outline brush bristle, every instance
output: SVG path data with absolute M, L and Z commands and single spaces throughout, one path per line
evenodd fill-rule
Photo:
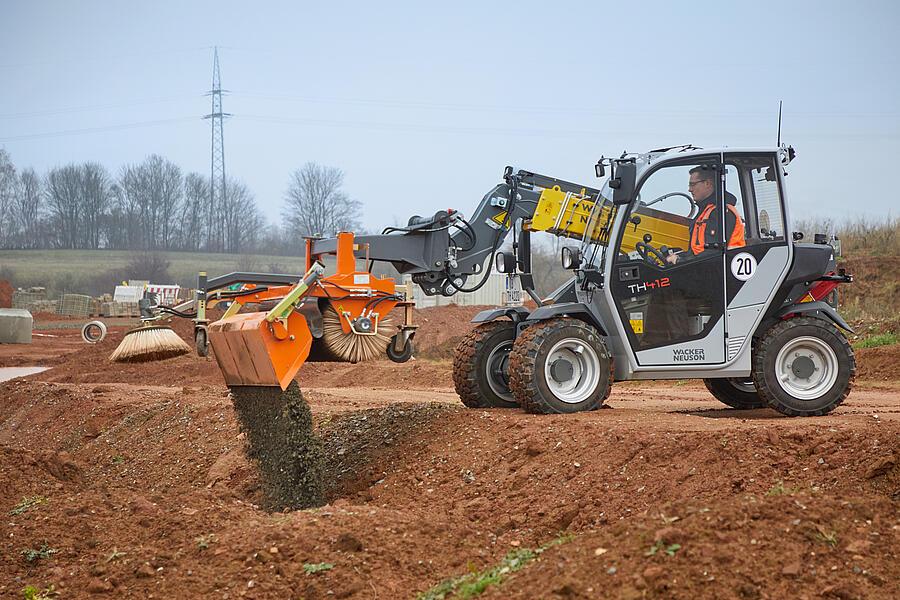
M 114 362 L 147 362 L 161 360 L 191 353 L 191 347 L 185 342 L 170 328 L 166 327 L 151 326 L 136 329 L 127 333 L 119 345 L 110 356 L 110 360 Z
M 320 341 L 324 350 L 336 360 L 354 363 L 371 360 L 385 356 L 387 347 L 390 343 L 390 336 L 384 334 L 392 331 L 392 320 L 389 316 L 379 317 L 378 332 L 374 335 L 359 335 L 352 332 L 345 333 L 342 328 L 340 316 L 333 307 L 329 306 L 323 311 L 323 335 Z

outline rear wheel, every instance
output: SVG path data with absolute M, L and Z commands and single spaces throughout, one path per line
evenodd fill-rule
M 581 412 L 600 408 L 610 393 L 612 377 L 612 361 L 604 342 L 595 328 L 581 321 L 571 318 L 554 318 L 529 326 L 516 339 L 510 358 L 510 387 L 515 398 L 527 412 L 544 414 Z
M 705 386 L 716 399 L 733 408 L 742 410 L 763 408 L 767 406 L 766 402 L 761 398 L 754 385 L 752 377 L 745 378 L 724 378 L 704 379 Z
M 495 321 L 477 325 L 457 346 L 454 358 L 453 377 L 456 391 L 465 406 L 472 408 L 514 408 L 518 406 L 509 387 L 509 357 L 515 338 L 515 324 L 509 321 Z
M 849 393 L 856 369 L 855 360 L 850 344 L 834 325 L 821 319 L 808 317 L 797 317 L 776 324 L 766 332 L 758 344 L 753 356 L 753 379 L 761 398 L 772 408 L 788 416 L 815 416 L 829 413 L 842 403 Z

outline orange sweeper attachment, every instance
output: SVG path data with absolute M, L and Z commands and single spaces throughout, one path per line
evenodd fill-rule
M 412 321 L 412 302 L 408 300 L 408 290 L 398 289 L 393 278 L 378 277 L 367 271 L 357 271 L 357 257 L 367 258 L 367 245 L 355 244 L 353 233 L 339 233 L 335 245 L 336 273 L 325 276 L 326 256 L 312 254 L 313 240 L 307 240 L 306 273 L 296 285 L 258 288 L 249 283 L 237 294 L 228 297 L 232 303 L 222 318 L 208 326 L 209 342 L 228 386 L 277 386 L 285 390 L 306 360 L 358 362 L 385 356 L 396 362 L 405 362 L 412 354 L 411 339 L 416 331 Z M 245 304 L 278 301 L 270 310 L 237 314 Z M 394 326 L 389 314 L 397 307 L 403 308 L 403 325 Z

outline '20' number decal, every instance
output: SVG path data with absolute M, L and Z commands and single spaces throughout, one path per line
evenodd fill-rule
M 733 257 L 731 264 L 731 273 L 737 280 L 746 281 L 753 277 L 757 268 L 757 263 L 756 259 L 753 255 L 746 252 L 741 252 Z

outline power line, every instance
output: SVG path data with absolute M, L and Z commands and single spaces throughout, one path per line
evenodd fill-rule
M 193 121 L 199 120 L 195 117 L 180 117 L 176 118 L 148 121 L 137 122 L 107 126 L 67 130 L 29 134 L 0 138 L 0 142 L 4 142 L 28 140 L 75 135 L 89 134 L 120 130 L 148 127 Z
M 204 51 L 208 51 L 211 47 L 204 47 L 175 48 L 164 50 L 150 50 L 130 52 L 121 52 L 76 56 L 69 54 L 64 57 L 52 56 L 47 56 L 29 62 L 0 64 L 0 69 L 26 68 L 41 65 L 63 63 L 108 62 L 125 59 L 131 60 L 138 57 L 188 53 Z
M 15 113 L 0 114 L 0 119 L 10 119 L 25 118 L 82 112 L 120 108 L 177 101 L 197 98 L 197 96 L 181 96 L 174 97 L 150 99 L 108 104 L 90 105 L 85 105 L 67 108 L 49 109 L 40 111 Z
M 509 105 L 492 105 L 476 104 L 355 98 L 316 97 L 274 93 L 264 93 L 249 91 L 231 90 L 231 96 L 314 104 L 364 106 L 378 106 L 390 108 L 472 112 L 529 113 L 547 113 L 586 114 L 615 117 L 639 117 L 646 116 L 679 118 L 684 117 L 707 118 L 711 117 L 722 118 L 754 117 L 771 118 L 771 111 L 738 111 L 722 112 L 705 109 L 667 110 L 656 111 L 639 109 L 621 110 L 613 110 L 590 107 Z M 855 118 L 863 117 L 880 118 L 900 118 L 900 113 L 813 113 L 812 112 L 791 112 L 790 118 L 838 118 L 842 117 Z

